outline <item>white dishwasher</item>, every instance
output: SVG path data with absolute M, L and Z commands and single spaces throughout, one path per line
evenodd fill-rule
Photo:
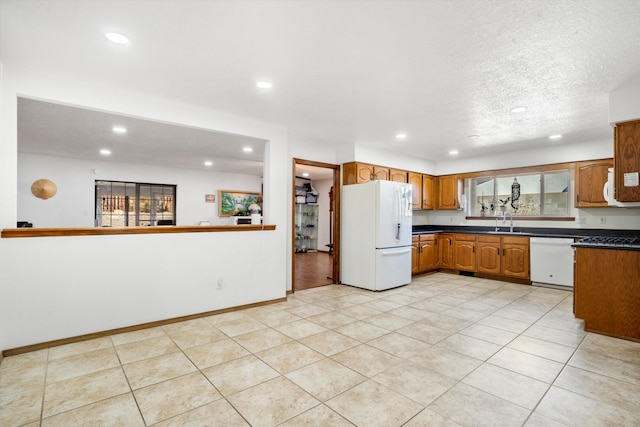
M 573 238 L 560 238 L 530 237 L 530 259 L 531 279 L 533 286 L 542 286 L 569 290 L 573 290 L 574 252 L 571 245 L 575 242 Z

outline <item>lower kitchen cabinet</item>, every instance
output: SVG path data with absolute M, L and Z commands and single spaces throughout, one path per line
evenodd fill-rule
M 412 245 L 412 274 L 417 274 L 440 268 L 478 273 L 495 276 L 500 276 L 526 280 L 530 280 L 530 260 L 529 237 L 522 236 L 476 234 L 453 234 L 444 233 L 413 236 Z
M 575 316 L 584 320 L 584 330 L 640 341 L 640 273 L 640 251 L 592 248 L 575 248 L 574 305 Z
M 439 234 L 437 237 L 438 259 L 438 266 L 441 268 L 450 269 L 454 269 L 453 252 L 453 234 Z
M 412 274 L 417 274 L 436 269 L 438 267 L 437 244 L 436 235 L 421 235 L 419 236 L 414 236 L 412 242 Z
M 411 271 L 412 275 L 418 274 L 419 272 L 419 236 L 413 236 L 412 239 L 412 264 Z
M 484 273 L 497 275 L 501 273 L 501 237 L 499 236 L 477 235 L 477 271 Z
M 530 275 L 529 237 L 523 237 L 477 235 L 477 272 L 525 279 L 529 279 Z
M 501 274 L 505 276 L 526 279 L 530 279 L 530 262 L 529 241 L 529 237 L 520 237 L 502 236 L 502 267 Z
M 459 270 L 470 271 L 476 271 L 476 234 L 455 234 L 453 243 L 454 253 L 454 268 Z

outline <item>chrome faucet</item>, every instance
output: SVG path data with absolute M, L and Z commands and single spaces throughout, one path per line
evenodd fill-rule
M 503 214 L 503 225 L 506 221 L 506 217 L 508 213 L 509 216 L 510 218 L 510 232 L 513 233 L 513 216 L 510 212 L 506 212 L 506 210 Z

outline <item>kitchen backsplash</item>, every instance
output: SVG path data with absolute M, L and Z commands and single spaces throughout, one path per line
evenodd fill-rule
M 514 227 L 577 228 L 620 229 L 629 229 L 636 230 L 640 229 L 640 209 L 616 208 L 590 208 L 588 209 L 574 209 L 571 215 L 576 219 L 572 221 L 542 220 L 518 220 L 517 215 L 514 219 Z M 413 211 L 413 225 L 456 225 L 479 226 L 491 226 L 495 224 L 495 219 L 471 220 L 466 219 L 466 214 L 462 211 L 454 211 L 439 210 L 435 211 Z

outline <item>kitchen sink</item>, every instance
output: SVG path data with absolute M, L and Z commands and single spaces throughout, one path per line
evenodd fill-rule
M 509 232 L 511 231 L 489 231 L 485 233 L 490 234 L 499 234 L 518 235 L 527 235 L 531 233 L 520 232 L 518 231 Z

